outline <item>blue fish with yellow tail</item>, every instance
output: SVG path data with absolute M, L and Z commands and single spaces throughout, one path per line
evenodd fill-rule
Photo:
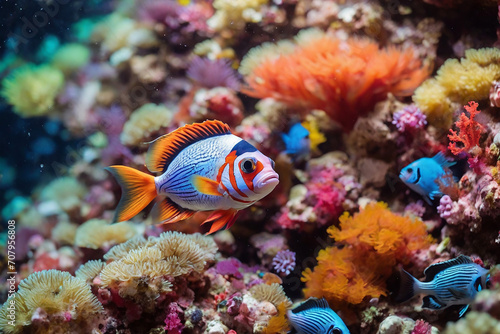
M 160 174 L 156 177 L 129 167 L 117 165 L 106 168 L 116 178 L 122 189 L 122 196 L 116 210 L 114 222 L 125 221 L 135 216 L 158 196 L 158 200 L 152 210 L 154 219 L 162 223 L 172 223 L 184 220 L 192 216 L 196 211 L 215 211 L 203 223 L 213 222 L 209 234 L 224 227 L 229 228 L 234 223 L 238 211 L 250 206 L 270 193 L 279 182 L 279 176 L 274 170 L 274 162 L 246 141 L 232 134 L 228 125 L 215 120 L 187 125 L 157 139 L 151 143 L 146 156 L 146 165 L 149 171 Z
M 473 262 L 468 256 L 460 255 L 459 257 L 446 261 L 434 264 L 425 269 L 424 273 L 426 277 L 424 282 L 419 281 L 406 271 L 401 271 L 401 281 L 400 292 L 397 301 L 402 302 L 410 299 L 414 296 L 420 294 L 427 294 L 424 298 L 422 307 L 437 310 L 441 310 L 453 305 L 463 305 L 459 314 L 460 318 L 465 313 L 469 305 L 474 299 L 477 293 L 488 286 L 490 276 L 488 270 Z
M 434 198 L 442 195 L 436 180 L 442 178 L 446 173 L 445 169 L 455 164 L 455 162 L 449 162 L 443 154 L 440 152 L 431 158 L 422 158 L 415 161 L 402 169 L 400 173 L 400 179 L 410 188 L 424 197 L 424 198 L 428 204 L 432 204 L 431 202 Z
M 342 320 L 329 306 L 327 301 L 323 298 L 320 299 L 311 297 L 306 301 L 295 308 L 287 312 L 287 314 L 289 321 L 299 334 L 350 334 L 348 329 Z

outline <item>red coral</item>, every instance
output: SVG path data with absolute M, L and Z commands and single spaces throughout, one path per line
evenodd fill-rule
M 421 319 L 417 320 L 414 328 L 411 333 L 412 334 L 431 334 L 432 332 L 432 326 L 428 323 L 423 320 L 419 320 Z
M 271 97 L 279 101 L 306 109 L 322 109 L 334 120 L 341 124 L 345 130 L 350 130 L 358 118 L 372 110 L 375 103 L 384 100 L 389 92 L 398 96 L 408 96 L 427 76 L 429 71 L 416 56 L 412 49 L 400 50 L 394 47 L 381 50 L 376 42 L 365 39 L 349 39 L 345 41 L 320 32 L 315 32 L 308 36 L 299 36 L 292 52 L 287 50 L 275 57 L 266 57 L 250 70 L 252 72 L 245 78 L 249 87 L 241 91 L 251 96 L 261 98 Z
M 483 125 L 474 120 L 475 116 L 481 112 L 477 109 L 478 103 L 474 101 L 470 101 L 468 106 L 464 106 L 470 116 L 468 119 L 464 112 L 460 115 L 460 119 L 455 124 L 460 131 L 458 135 L 454 130 L 450 129 L 451 134 L 447 135 L 450 141 L 449 148 L 454 155 L 458 155 L 463 152 L 470 154 L 470 150 L 474 147 L 479 145 L 480 136 L 484 129 Z

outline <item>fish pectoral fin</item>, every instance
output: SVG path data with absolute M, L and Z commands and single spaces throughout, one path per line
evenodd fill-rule
M 226 229 L 230 228 L 234 223 L 236 219 L 238 210 L 230 209 L 228 210 L 218 210 L 212 213 L 202 224 L 202 225 L 206 223 L 212 222 L 212 226 L 207 234 L 211 234 L 221 229 L 226 225 Z
M 432 200 L 434 200 L 434 198 L 439 197 L 443 194 L 439 191 L 433 191 L 429 193 L 429 198 Z
M 455 298 L 460 299 L 466 299 L 468 297 L 468 293 L 465 291 L 454 288 L 448 288 L 448 290 Z
M 459 312 L 459 317 L 462 317 L 467 310 L 468 310 L 469 306 L 470 305 L 465 305 Z
M 431 309 L 436 310 L 442 309 L 443 307 L 443 305 L 436 300 L 435 297 L 431 296 L 425 296 L 423 299 L 423 303 L 422 307 Z
M 185 209 L 181 207 L 175 203 L 167 197 L 157 202 L 156 202 L 152 210 L 152 216 L 155 221 L 164 224 L 174 223 L 179 221 L 184 220 L 192 216 L 195 212 L 191 210 Z
M 222 196 L 222 195 L 219 190 L 219 184 L 218 182 L 202 176 L 198 175 L 193 175 L 191 179 L 191 182 L 194 188 L 199 192 L 207 195 Z

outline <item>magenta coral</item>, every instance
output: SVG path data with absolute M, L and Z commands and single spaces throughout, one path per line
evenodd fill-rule
M 416 130 L 424 128 L 427 123 L 426 116 L 416 105 L 405 106 L 402 110 L 400 110 L 394 113 L 392 122 L 397 128 L 399 132 L 412 132 Z
M 165 324 L 164 328 L 167 332 L 167 334 L 181 334 L 182 330 L 184 327 L 179 317 L 179 313 L 181 313 L 182 309 L 176 304 L 178 303 L 171 303 L 168 307 L 168 313 L 165 319 Z
M 242 274 L 239 270 L 241 266 L 241 262 L 234 258 L 230 258 L 232 259 L 225 260 L 218 262 L 216 268 L 218 273 L 222 275 L 230 275 L 235 277 L 236 278 L 242 278 Z
M 450 196 L 446 195 L 445 195 L 441 197 L 439 206 L 437 207 L 437 211 L 442 219 L 447 219 L 451 216 L 453 207 L 453 201 Z
M 432 326 L 428 323 L 423 320 L 420 320 L 420 319 L 416 321 L 415 326 L 411 333 L 412 334 L 431 334 L 432 332 Z
M 272 262 L 274 269 L 277 273 L 284 273 L 288 275 L 293 271 L 296 265 L 296 253 L 289 250 L 281 250 L 283 251 L 279 251 L 273 259 Z

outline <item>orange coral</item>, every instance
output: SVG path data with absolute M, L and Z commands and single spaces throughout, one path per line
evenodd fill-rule
M 304 291 L 306 297 L 325 297 L 332 305 L 339 307 L 344 300 L 354 305 L 361 303 L 366 296 L 377 297 L 387 294 L 385 283 L 397 264 L 406 264 L 411 261 L 412 255 L 416 251 L 428 248 L 432 238 L 427 234 L 425 224 L 419 220 L 415 220 L 392 213 L 383 202 L 368 204 L 365 209 L 351 217 L 347 212 L 340 218 L 340 229 L 332 225 L 328 230 L 330 236 L 343 245 L 342 249 L 336 246 L 326 248 L 319 252 L 317 265 L 314 270 L 306 269 L 303 273 L 302 281 L 306 282 L 306 287 Z
M 242 91 L 251 96 L 261 98 L 270 97 L 288 104 L 305 108 L 324 110 L 332 119 L 338 122 L 347 130 L 351 129 L 358 117 L 370 111 L 375 103 L 385 99 L 388 93 L 400 96 L 410 95 L 413 91 L 429 74 L 429 67 L 424 67 L 411 49 L 402 50 L 392 47 L 381 50 L 376 42 L 365 39 L 351 39 L 343 41 L 318 30 L 309 30 L 297 36 L 295 44 L 283 43 L 285 50 L 280 53 L 280 43 L 275 48 L 278 56 L 272 57 L 268 55 L 273 51 L 257 53 L 262 59 L 253 61 L 254 66 L 244 72 L 250 73 L 245 77 L 248 87 Z
M 481 134 L 484 130 L 484 126 L 474 120 L 475 116 L 481 112 L 477 110 L 478 103 L 474 101 L 470 101 L 468 106 L 463 106 L 471 116 L 468 119 L 464 112 L 460 115 L 460 119 L 455 124 L 460 131 L 459 135 L 455 130 L 450 129 L 451 134 L 447 135 L 450 141 L 449 146 L 450 151 L 455 155 L 457 155 L 463 152 L 469 153 L 471 148 L 479 145 L 479 141 Z M 456 145 L 460 142 L 460 147 Z
M 268 324 L 266 328 L 261 332 L 264 334 L 283 334 L 287 333 L 290 329 L 286 317 L 285 318 L 287 308 L 286 304 L 283 302 L 277 306 L 278 314 L 270 319 Z

